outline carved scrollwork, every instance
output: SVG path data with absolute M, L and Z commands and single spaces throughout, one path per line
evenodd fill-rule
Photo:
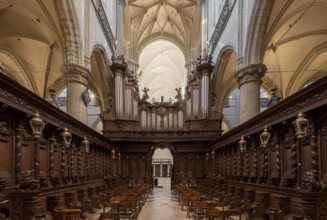
M 22 191 L 26 191 L 39 189 L 40 186 L 39 181 L 40 180 L 34 179 L 34 170 L 26 170 L 22 172 L 22 178 L 18 185 L 18 189 Z

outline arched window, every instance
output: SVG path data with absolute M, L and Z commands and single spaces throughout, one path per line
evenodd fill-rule
M 228 123 L 227 124 L 232 127 L 228 128 L 230 129 L 234 127 L 236 127 L 241 124 L 240 123 L 239 118 L 240 120 L 240 99 L 239 90 L 240 89 L 236 88 L 225 98 L 224 103 L 223 112 L 225 119 Z M 269 100 L 267 91 L 265 91 L 262 87 L 260 90 L 260 112 L 266 111 Z

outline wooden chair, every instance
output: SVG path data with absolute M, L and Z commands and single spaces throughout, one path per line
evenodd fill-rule
M 35 220 L 46 220 L 46 214 L 44 213 L 40 214 L 35 215 L 34 219 L 35 217 Z
M 194 204 L 193 211 L 191 211 L 190 216 L 194 219 L 198 220 L 201 219 L 205 219 L 206 217 L 206 212 L 208 211 L 209 207 L 209 203 L 205 201 L 202 201 L 198 202 L 194 202 Z
M 121 219 L 132 219 L 136 217 L 135 215 L 136 215 L 135 209 L 134 205 L 132 201 L 131 201 L 124 200 L 119 202 L 119 215 Z
M 103 213 L 118 213 L 118 209 L 119 203 L 115 202 L 107 202 L 109 203 L 104 203 L 103 206 Z
M 80 220 L 81 210 L 79 209 L 62 209 L 61 211 L 62 215 L 62 219 L 65 220 Z
M 225 206 L 224 202 L 212 201 L 214 202 L 209 203 L 209 210 L 220 210 L 224 211 L 224 206 Z
M 99 219 L 100 220 L 120 220 L 120 218 L 119 213 L 112 213 L 109 212 L 105 213 L 101 213 Z
M 221 219 L 226 220 L 233 219 L 232 216 L 239 216 L 239 220 L 242 220 L 241 214 L 241 210 L 227 210 L 221 211 L 223 210 L 211 210 L 207 212 L 207 219 L 210 220 Z

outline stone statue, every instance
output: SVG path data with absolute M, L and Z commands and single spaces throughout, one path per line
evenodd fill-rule
M 272 88 L 271 91 L 272 92 L 271 97 L 268 103 L 268 107 L 270 107 L 277 104 L 278 102 L 279 104 L 280 99 L 281 98 L 276 95 L 277 90 L 276 88 Z
M 49 89 L 49 96 L 47 100 L 48 102 L 57 107 L 58 107 L 60 106 L 55 96 L 56 91 L 52 89 Z
M 175 90 L 177 93 L 178 94 L 174 97 L 179 101 L 177 102 L 181 102 L 182 101 L 181 88 L 175 88 Z
M 143 91 L 143 95 L 141 101 L 147 101 L 148 97 L 149 99 L 148 93 L 149 89 L 145 87 L 144 88 L 142 91 Z

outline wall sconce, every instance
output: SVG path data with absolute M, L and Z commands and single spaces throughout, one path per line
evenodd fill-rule
M 112 148 L 111 153 L 111 158 L 114 159 L 115 159 L 116 155 L 114 148 Z
M 260 135 L 260 140 L 262 148 L 266 148 L 268 145 L 269 140 L 271 135 L 268 130 L 266 126 L 264 129 L 264 130 Z
M 300 111 L 295 121 L 292 123 L 296 132 L 295 136 L 296 134 L 297 139 L 301 139 L 307 136 L 307 130 L 309 123 L 308 119 L 305 118 L 301 111 Z
M 71 134 L 68 130 L 66 126 L 65 126 L 64 130 L 61 134 L 63 138 L 63 141 L 66 147 L 68 148 L 70 144 L 72 139 L 72 135 Z
M 45 124 L 41 118 L 38 112 L 38 110 L 36 110 L 36 112 L 33 118 L 29 120 L 30 124 L 30 125 L 32 129 L 34 139 L 39 140 L 42 136 L 42 132 L 44 128 Z
M 243 154 L 246 150 L 246 147 L 247 143 L 244 139 L 243 135 L 242 134 L 240 141 L 238 142 L 239 144 L 241 154 L 242 152 Z
M 209 160 L 209 153 L 207 152 L 205 156 L 206 160 Z
M 214 161 L 215 157 L 215 151 L 213 149 L 211 153 L 211 157 Z
M 84 147 L 85 152 L 88 153 L 89 153 L 89 145 L 90 143 L 87 138 L 85 134 L 84 137 L 84 138 L 82 142 L 81 143 L 82 147 Z

